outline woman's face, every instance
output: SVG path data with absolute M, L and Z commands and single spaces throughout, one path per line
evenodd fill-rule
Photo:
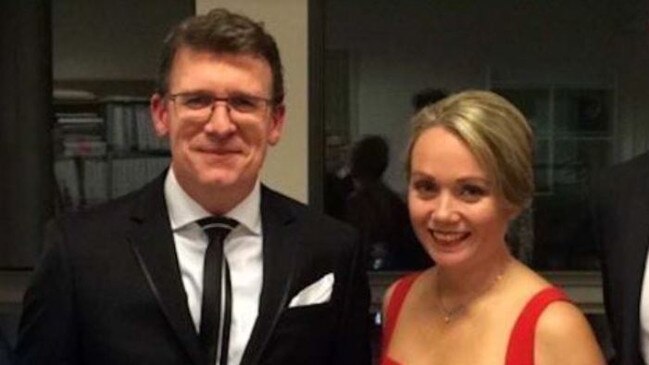
M 418 238 L 433 260 L 439 265 L 452 265 L 488 257 L 493 250 L 505 248 L 504 237 L 510 220 L 515 216 L 515 211 L 496 191 L 487 173 L 480 165 L 467 146 L 457 137 L 442 127 L 436 126 L 423 132 L 413 146 L 411 157 L 410 180 L 408 190 L 408 202 L 411 221 Z

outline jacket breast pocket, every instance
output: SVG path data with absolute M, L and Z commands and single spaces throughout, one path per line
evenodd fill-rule
M 306 332 L 311 336 L 319 334 L 325 335 L 333 330 L 335 323 L 334 312 L 334 308 L 330 302 L 326 303 L 288 308 L 282 314 L 277 325 L 277 334 L 286 334 Z
M 329 364 L 334 349 L 337 321 L 335 307 L 329 303 L 286 308 L 279 319 L 265 355 L 263 364 L 308 364 L 312 365 Z

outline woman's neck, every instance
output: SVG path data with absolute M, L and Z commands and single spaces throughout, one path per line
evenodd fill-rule
M 481 257 L 477 260 L 460 265 L 443 267 L 439 266 L 436 269 L 436 276 L 435 291 L 438 303 L 447 317 L 456 309 L 463 310 L 477 300 L 492 291 L 506 274 L 510 265 L 513 260 L 504 243 L 502 249 L 495 250 L 489 255 Z

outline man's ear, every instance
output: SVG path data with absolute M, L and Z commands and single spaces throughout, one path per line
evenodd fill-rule
M 268 144 L 272 146 L 278 143 L 282 134 L 285 121 L 285 116 L 286 110 L 284 104 L 280 104 L 272 108 L 270 122 L 268 133 Z
M 159 94 L 160 93 L 155 93 L 150 100 L 150 110 L 152 122 L 157 135 L 161 137 L 168 135 L 169 131 L 169 112 L 167 106 L 168 106 L 167 102 L 164 97 Z

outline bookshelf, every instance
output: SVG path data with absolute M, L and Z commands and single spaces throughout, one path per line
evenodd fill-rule
M 166 140 L 157 138 L 152 125 L 149 112 L 149 102 L 147 97 L 127 95 L 110 95 L 99 97 L 89 92 L 58 90 L 54 96 L 54 106 L 55 118 L 53 131 L 54 145 L 54 169 L 58 199 L 58 211 L 77 210 L 123 195 L 140 187 L 163 171 L 169 163 L 170 152 Z

